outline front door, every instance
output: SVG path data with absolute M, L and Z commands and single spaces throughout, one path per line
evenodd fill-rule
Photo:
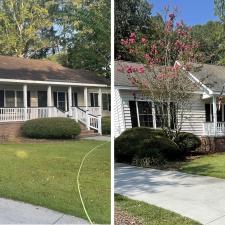
M 38 91 L 38 107 L 47 107 L 47 91 Z

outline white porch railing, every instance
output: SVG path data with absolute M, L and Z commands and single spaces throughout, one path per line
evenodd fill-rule
M 101 115 L 100 107 L 87 107 L 87 108 L 83 106 L 79 106 L 79 108 L 85 111 L 88 110 L 89 114 L 96 116 Z
M 55 107 L 33 107 L 29 108 L 0 108 L 0 122 L 21 121 L 29 120 L 34 119 L 40 118 L 57 117 L 67 117 L 67 112 L 64 112 Z M 72 107 L 71 110 L 72 118 L 84 124 L 87 128 L 88 129 L 92 129 L 97 130 L 101 135 L 101 116 L 99 115 L 94 115 L 87 110 L 86 111 L 78 107 Z
M 25 113 L 24 108 L 0 108 L 0 120 L 1 122 L 16 121 L 21 121 L 25 120 Z
M 0 108 L 0 122 L 21 121 L 22 121 L 34 119 L 38 118 L 57 117 L 66 117 L 66 114 L 55 107 L 33 107 L 31 108 L 26 108 L 28 109 L 22 108 Z
M 88 129 L 92 129 L 97 130 L 100 134 L 102 133 L 101 124 L 101 117 L 100 115 L 96 116 L 91 114 L 89 111 L 90 110 L 85 110 L 79 107 L 72 107 L 72 118 L 74 118 L 78 123 L 78 121 L 85 125 L 87 128 Z
M 212 122 L 207 122 L 205 123 L 204 124 L 204 135 L 211 136 L 215 136 L 213 135 L 220 136 L 225 136 L 225 122 L 217 122 L 216 131 L 215 133 L 214 128 L 214 123 Z

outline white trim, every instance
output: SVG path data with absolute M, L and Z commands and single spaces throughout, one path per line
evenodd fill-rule
M 140 127 L 140 121 L 139 114 L 138 101 L 136 99 L 135 103 L 136 105 L 136 109 L 137 117 L 138 127 Z
M 206 91 L 210 94 L 213 94 L 213 91 L 205 85 L 197 78 L 191 73 L 192 72 L 187 71 L 193 81 L 198 83 L 199 84 L 206 90 L 208 90 Z M 179 61 L 175 61 L 175 64 L 173 65 L 179 64 L 177 65 L 182 66 L 180 62 Z M 186 71 L 185 68 L 182 68 L 182 69 Z
M 43 81 L 29 80 L 10 79 L 2 79 L 1 77 L 0 82 L 12 83 L 16 83 L 31 84 L 41 84 L 58 85 L 75 86 L 80 86 L 97 87 L 109 87 L 108 85 L 104 84 L 92 84 L 82 83 L 66 82 L 47 81 Z

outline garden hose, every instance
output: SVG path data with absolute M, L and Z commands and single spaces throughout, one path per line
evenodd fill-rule
M 93 225 L 93 223 L 88 213 L 83 200 L 81 193 L 79 179 L 81 170 L 85 160 L 89 154 L 90 154 L 95 150 L 104 145 L 109 142 L 105 142 L 101 144 L 96 146 L 86 153 L 81 162 L 77 175 L 77 185 L 80 199 L 85 213 L 87 218 L 88 218 L 88 221 L 91 222 L 89 223 Z

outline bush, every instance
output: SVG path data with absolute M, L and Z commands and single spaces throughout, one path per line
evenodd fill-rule
M 140 128 L 135 128 L 129 129 L 123 132 L 120 136 L 115 139 L 115 159 L 119 162 L 124 162 L 131 163 L 134 158 L 137 154 L 143 147 L 143 141 L 146 139 L 161 137 L 162 138 L 168 139 L 162 130 L 155 130 L 145 127 L 138 127 Z
M 108 135 L 111 134 L 111 118 L 109 117 L 103 117 L 102 120 L 102 134 Z
M 189 152 L 194 151 L 201 146 L 201 141 L 199 137 L 191 133 L 185 132 L 180 132 L 176 138 L 175 137 L 175 142 L 183 152 L 184 154 L 191 153 Z
M 36 119 L 27 121 L 23 124 L 22 129 L 22 133 L 25 137 L 34 138 L 55 139 L 69 139 L 73 138 L 78 135 L 79 135 L 81 130 L 79 124 L 77 123 L 73 120 L 69 118 L 39 118 L 41 119 Z
M 176 143 L 169 139 L 169 138 L 161 136 L 154 136 L 152 137 L 144 140 L 142 144 L 141 144 L 138 152 L 137 153 L 137 157 L 140 158 L 144 158 L 148 157 L 155 158 L 162 158 L 168 161 L 171 161 L 176 160 L 181 158 L 182 154 L 181 150 L 179 148 Z

